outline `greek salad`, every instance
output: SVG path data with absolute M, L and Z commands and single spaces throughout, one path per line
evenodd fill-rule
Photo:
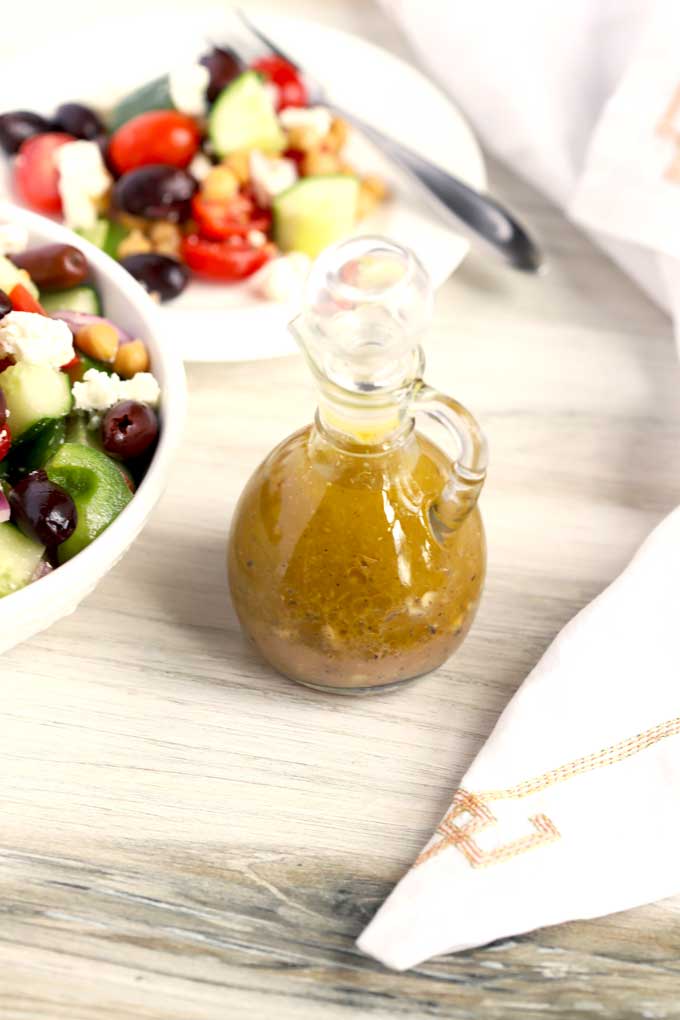
M 79 248 L 61 243 L 27 248 L 27 234 L 18 225 L 0 225 L 0 598 L 13 593 L 67 561 L 89 545 L 125 509 L 145 472 L 158 439 L 160 388 L 152 373 L 146 344 L 106 318 L 96 289 L 90 281 L 88 262 Z
M 60 105 L 50 119 L 29 111 L 11 111 L 0 115 L 0 144 L 13 162 L 14 189 L 26 205 L 43 213 L 62 216 L 66 224 L 114 257 L 161 302 L 182 293 L 192 274 L 213 282 L 228 283 L 252 278 L 254 290 L 266 299 L 283 300 L 305 279 L 311 259 L 344 234 L 386 196 L 384 181 L 374 176 L 361 176 L 343 155 L 349 132 L 347 123 L 323 107 L 309 107 L 306 86 L 297 68 L 276 56 L 263 57 L 246 66 L 232 49 L 215 46 L 196 62 L 148 83 L 122 99 L 107 115 L 76 102 Z

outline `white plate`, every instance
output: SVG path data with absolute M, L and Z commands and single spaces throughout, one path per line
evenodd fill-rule
M 207 40 L 230 42 L 245 53 L 252 43 L 228 11 L 211 10 L 191 14 L 168 12 L 163 15 L 160 37 L 158 13 L 127 19 L 103 19 L 84 30 L 68 33 L 48 47 L 28 49 L 18 60 L 3 61 L 0 110 L 31 109 L 48 114 L 61 102 L 78 100 L 106 108 L 131 89 L 204 51 Z M 486 178 L 482 156 L 474 136 L 460 113 L 437 88 L 407 63 L 357 37 L 307 20 L 265 14 L 256 16 L 258 25 L 326 86 L 333 100 L 435 161 L 474 186 L 484 188 Z M 221 286 L 193 281 L 181 297 L 161 309 L 161 327 L 166 342 L 176 347 L 187 361 L 236 361 L 266 358 L 292 353 L 296 348 L 285 327 L 296 309 L 255 299 L 248 284 Z M 464 259 L 469 243 L 438 218 L 421 194 L 372 147 L 354 133 L 347 155 L 360 171 L 377 173 L 388 181 L 393 195 L 375 214 L 361 222 L 359 233 L 381 233 L 415 249 L 438 287 Z M 3 170 L 0 193 L 10 194 L 6 160 L 2 160 Z

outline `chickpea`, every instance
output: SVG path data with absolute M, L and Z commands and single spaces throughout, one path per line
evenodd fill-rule
M 104 322 L 100 323 L 91 323 L 80 328 L 75 335 L 75 345 L 83 354 L 98 360 L 110 362 L 114 360 L 118 349 L 118 332 L 113 325 Z
M 226 201 L 234 197 L 238 191 L 239 181 L 235 172 L 227 166 L 221 165 L 212 168 L 203 181 L 200 189 L 202 197 L 208 201 Z
M 301 169 L 304 176 L 320 175 L 338 173 L 340 166 L 340 162 L 335 154 L 317 148 L 306 153 L 302 161 Z
M 372 193 L 378 201 L 384 200 L 388 194 L 388 188 L 386 184 L 381 178 L 374 175 L 367 175 L 362 181 L 362 183 L 366 189 Z
M 307 126 L 297 126 L 290 128 L 287 132 L 286 148 L 292 149 L 307 153 L 315 149 L 320 145 L 320 141 L 318 133 L 311 127 Z
M 136 373 L 148 371 L 150 364 L 149 354 L 143 341 L 138 339 L 119 346 L 114 363 L 114 371 L 122 378 L 132 378 Z
M 130 230 L 139 229 L 140 231 L 144 231 L 148 225 L 148 221 L 142 217 L 131 214 L 121 210 L 116 213 L 117 220 L 125 227 Z
M 239 151 L 229 154 L 223 161 L 222 166 L 227 167 L 235 176 L 239 185 L 247 184 L 250 179 L 250 160 L 248 151 Z
M 374 177 L 366 177 L 360 181 L 359 192 L 357 206 L 357 218 L 360 219 L 369 214 L 387 195 L 387 187 L 381 179 Z
M 332 152 L 337 153 L 342 149 L 346 142 L 348 137 L 349 129 L 347 122 L 339 117 L 334 117 L 329 131 L 322 143 L 324 148 Z
M 182 234 L 180 229 L 177 225 L 167 221 L 158 221 L 151 226 L 149 232 L 149 238 L 154 252 L 176 258 L 180 250 Z
M 142 232 L 139 228 L 134 228 L 120 242 L 117 249 L 117 254 L 120 259 L 133 255 L 149 253 L 152 249 L 152 246 L 148 238 Z

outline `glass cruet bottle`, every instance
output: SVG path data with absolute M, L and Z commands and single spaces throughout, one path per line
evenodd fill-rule
M 477 501 L 486 473 L 486 442 L 475 420 L 458 402 L 432 389 L 421 378 L 425 360 L 419 341 L 432 315 L 432 290 L 426 272 L 413 253 L 382 237 L 359 237 L 325 250 L 311 269 L 302 312 L 290 327 L 305 355 L 319 389 L 316 419 L 276 447 L 250 477 L 236 509 L 229 540 L 228 567 L 233 604 L 244 630 L 268 662 L 283 675 L 313 688 L 344 693 L 365 693 L 398 685 L 435 669 L 462 643 L 478 607 L 485 573 L 485 539 Z M 437 425 L 443 443 L 435 443 L 415 427 L 415 416 L 422 413 Z

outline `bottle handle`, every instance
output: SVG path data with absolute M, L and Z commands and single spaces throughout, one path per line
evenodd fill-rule
M 433 389 L 419 378 L 414 384 L 411 400 L 412 411 L 426 415 L 446 430 L 449 436 L 455 440 L 457 453 L 451 464 L 451 476 L 441 495 L 430 508 L 431 521 L 437 532 L 446 535 L 460 526 L 476 504 L 486 477 L 487 459 L 487 443 L 478 423 L 466 408 L 452 398 Z

